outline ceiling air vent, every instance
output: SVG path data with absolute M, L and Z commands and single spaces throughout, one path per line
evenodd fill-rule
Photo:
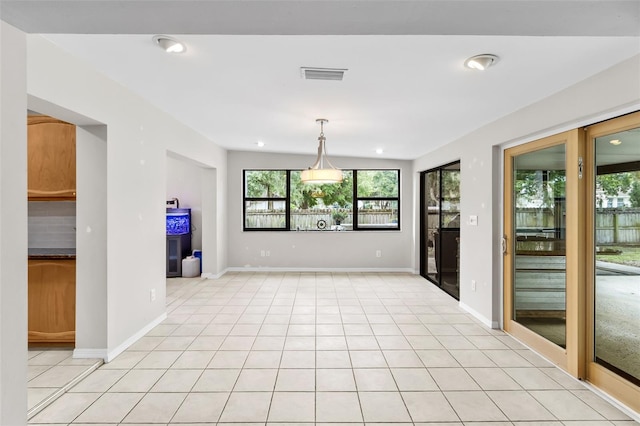
M 339 81 L 343 79 L 344 74 L 347 69 L 325 68 L 321 68 L 301 67 L 301 78 L 309 80 L 335 80 Z

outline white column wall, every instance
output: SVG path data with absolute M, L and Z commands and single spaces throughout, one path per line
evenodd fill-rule
M 107 250 L 107 127 L 101 126 L 76 127 L 76 173 L 77 177 L 76 220 L 76 247 L 77 251 L 76 268 L 76 340 L 74 357 L 97 358 L 106 357 L 107 350 Z
M 220 187 L 217 183 L 219 179 L 218 174 L 218 170 L 201 168 L 200 172 L 201 176 L 202 226 L 202 271 L 204 276 L 211 277 L 217 277 L 223 274 L 227 264 L 227 239 L 226 210 L 224 207 L 226 203 L 226 183 L 224 188 Z
M 384 168 L 401 170 L 401 184 L 400 231 L 315 232 L 311 231 L 243 231 L 243 169 L 303 169 L 315 162 L 315 156 L 293 155 L 234 151 L 229 153 L 228 176 L 228 198 L 229 266 L 234 269 L 325 270 L 391 271 L 415 272 L 412 251 L 414 234 L 413 225 L 412 172 L 411 161 L 331 157 L 331 161 L 345 169 Z M 269 250 L 270 256 L 261 257 L 261 250 Z M 376 250 L 381 250 L 382 257 L 376 258 Z
M 26 424 L 27 402 L 27 218 L 27 184 L 26 113 L 27 109 L 25 68 L 26 62 L 26 42 L 24 34 L 0 20 L 0 425 L 17 425 Z
M 87 65 L 37 35 L 28 35 L 27 81 L 29 95 L 74 112 L 106 125 L 108 134 L 106 149 L 107 221 L 107 356 L 110 360 L 165 316 L 165 236 L 166 156 L 169 151 L 222 172 L 221 176 L 226 176 L 226 151 L 111 80 L 96 72 Z M 225 194 L 226 177 L 217 181 L 216 194 Z M 216 220 L 216 235 L 224 235 L 222 221 Z M 219 264 L 213 273 L 219 273 L 227 265 Z M 156 289 L 156 300 L 151 300 L 150 291 Z M 225 245 L 227 241 L 219 240 L 215 243 Z
M 502 234 L 502 158 L 501 147 L 523 143 L 566 130 L 583 126 L 635 110 L 640 109 L 640 54 L 631 58 L 568 88 L 485 126 L 449 144 L 419 158 L 414 161 L 415 198 L 419 197 L 419 172 L 457 160 L 461 160 L 461 241 L 460 304 L 488 325 L 499 326 L 501 320 L 502 260 L 500 241 Z M 478 215 L 478 226 L 470 226 L 467 221 L 470 215 Z M 471 280 L 476 280 L 477 288 L 475 292 L 471 290 Z M 419 263 L 419 247 L 416 243 L 415 260 Z M 416 202 L 416 213 L 420 207 Z

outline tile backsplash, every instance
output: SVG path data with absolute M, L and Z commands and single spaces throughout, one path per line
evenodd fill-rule
M 76 201 L 28 201 L 28 248 L 75 248 L 76 244 Z

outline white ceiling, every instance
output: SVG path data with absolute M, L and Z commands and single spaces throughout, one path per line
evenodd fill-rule
M 413 159 L 497 119 L 640 53 L 640 2 L 592 1 L 418 1 L 166 1 L 2 1 L 2 19 L 29 32 L 46 33 L 46 37 L 227 149 L 315 154 L 319 129 L 314 119 L 329 118 L 325 131 L 329 155 L 376 157 L 375 149 L 384 148 L 384 158 Z M 300 66 L 348 68 L 344 81 L 308 81 L 300 78 Z M 152 34 L 169 33 L 187 44 L 186 54 L 168 55 L 152 44 Z M 502 60 L 483 74 L 463 68 L 464 59 L 479 53 L 496 53 Z M 148 16 L 135 24 L 133 17 Z M 266 143 L 262 149 L 257 146 L 258 139 Z

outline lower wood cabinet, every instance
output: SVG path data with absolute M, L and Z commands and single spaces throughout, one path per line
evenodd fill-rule
M 75 342 L 76 268 L 76 259 L 29 259 L 28 264 L 28 343 L 71 343 Z

